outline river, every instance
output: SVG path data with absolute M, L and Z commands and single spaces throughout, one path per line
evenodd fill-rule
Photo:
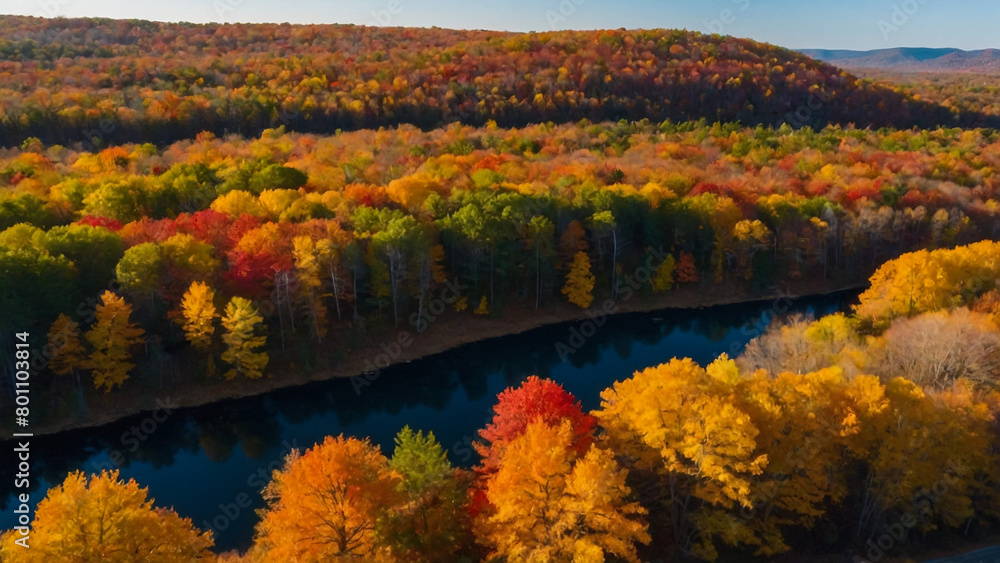
M 266 395 L 180 410 L 171 408 L 168 392 L 160 399 L 165 408 L 100 427 L 35 438 L 31 446 L 32 505 L 42 498 L 47 488 L 62 481 L 69 471 L 119 468 L 123 478 L 135 478 L 161 506 L 172 507 L 200 527 L 214 529 L 217 551 L 249 547 L 257 517 L 253 510 L 264 505 L 259 492 L 290 447 L 306 449 L 327 435 L 368 436 L 391 456 L 394 436 L 403 425 L 434 432 L 454 464 L 469 467 L 479 459 L 469 444 L 488 420 L 497 394 L 533 374 L 554 379 L 579 399 L 586 411 L 599 407 L 600 391 L 637 370 L 679 357 L 690 357 L 704 365 L 725 351 L 734 356 L 778 314 L 793 312 L 821 315 L 845 309 L 856 298 L 856 291 L 825 296 L 695 309 L 626 314 L 609 318 L 599 329 L 572 322 L 472 344 L 420 360 L 388 368 L 366 386 L 344 378 L 276 391 Z M 14 527 L 12 454 L 0 466 L 0 529 Z M 13 443 L 6 442 L 0 448 L 10 453 Z

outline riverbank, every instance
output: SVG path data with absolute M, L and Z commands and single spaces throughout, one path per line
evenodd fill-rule
M 987 541 L 982 541 L 956 548 L 945 550 L 934 550 L 923 555 L 920 559 L 923 563 L 993 563 L 1000 562 L 1000 544 L 996 543 L 1000 540 L 1000 536 Z
M 529 331 L 537 328 L 599 317 L 606 311 L 614 315 L 663 311 L 665 316 L 672 310 L 693 309 L 748 303 L 774 301 L 774 313 L 781 314 L 797 299 L 859 289 L 867 283 L 829 283 L 808 282 L 792 287 L 754 294 L 748 291 L 731 287 L 696 284 L 659 295 L 644 297 L 637 294 L 614 303 L 596 299 L 588 311 L 560 301 L 538 311 L 510 306 L 502 317 L 476 316 L 467 311 L 460 313 L 446 312 L 427 325 L 426 330 L 418 332 L 414 326 L 401 322 L 398 328 L 391 325 L 369 339 L 365 346 L 356 349 L 335 367 L 311 372 L 297 369 L 293 361 L 272 362 L 273 368 L 266 377 L 258 380 L 239 379 L 228 381 L 218 376 L 212 379 L 182 378 L 191 380 L 173 387 L 164 386 L 164 381 L 175 378 L 172 372 L 160 373 L 158 386 L 149 381 L 127 381 L 125 387 L 109 394 L 87 393 L 86 415 L 32 424 L 30 431 L 37 436 L 105 425 L 127 417 L 152 411 L 165 405 L 172 409 L 204 406 L 222 401 L 265 394 L 275 390 L 338 378 L 351 377 L 354 388 L 360 392 L 367 386 L 377 384 L 380 371 L 390 366 L 438 354 L 467 344 Z M 329 334 L 326 342 L 338 342 L 338 334 Z M 567 346 L 574 346 L 569 341 L 572 332 L 567 327 Z M 177 370 L 177 365 L 160 369 Z

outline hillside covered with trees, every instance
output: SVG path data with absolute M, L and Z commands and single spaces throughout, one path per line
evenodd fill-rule
M 165 143 L 192 137 L 205 129 L 221 136 L 227 132 L 255 136 L 265 128 L 285 125 L 290 130 L 318 133 L 410 123 L 427 130 L 454 121 L 480 126 L 492 119 L 505 128 L 548 121 L 697 120 L 802 126 L 847 125 L 883 127 L 993 126 L 1000 124 L 995 117 L 957 111 L 895 89 L 877 85 L 795 52 L 749 40 L 670 30 L 619 30 L 517 34 L 486 31 L 323 25 L 201 25 L 89 19 L 48 19 L 0 16 L 0 145 L 17 145 L 32 135 L 50 143 L 86 142 L 98 147 L 125 142 Z

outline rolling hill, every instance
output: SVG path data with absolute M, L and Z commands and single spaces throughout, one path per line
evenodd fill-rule
M 4 16 L 0 20 L 0 146 L 18 144 L 31 137 L 54 143 L 84 142 L 94 146 L 137 141 L 161 144 L 192 137 L 203 130 L 250 135 L 281 124 L 290 130 L 319 133 L 411 123 L 427 130 L 454 122 L 481 125 L 492 120 L 503 126 L 521 126 L 532 123 L 619 120 L 699 120 L 820 127 L 828 123 L 904 127 L 997 125 L 975 114 L 958 114 L 931 101 L 918 100 L 906 92 L 867 81 L 796 52 L 747 39 L 712 36 L 681 30 L 610 30 L 531 33 L 411 28 L 380 28 L 350 25 L 196 24 L 100 19 L 50 19 Z

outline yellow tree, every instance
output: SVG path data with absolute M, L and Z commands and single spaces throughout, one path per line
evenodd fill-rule
M 677 268 L 675 260 L 673 256 L 668 254 L 665 260 L 658 266 L 651 279 L 651 284 L 654 292 L 658 293 L 668 291 L 672 288 L 674 281 L 674 276 Z
M 225 315 L 222 320 L 222 324 L 226 332 L 223 336 L 223 341 L 227 348 L 222 355 L 222 360 L 232 365 L 231 369 L 224 374 L 225 378 L 232 379 L 241 374 L 248 378 L 253 379 L 262 377 L 264 368 L 269 360 L 266 352 L 258 351 L 266 344 L 266 336 L 255 336 L 255 328 L 263 323 L 263 319 L 249 300 L 241 297 L 233 297 L 227 306 Z
M 386 194 L 393 200 L 413 212 L 418 211 L 431 194 L 444 194 L 445 190 L 440 181 L 425 172 L 419 172 L 390 181 L 386 188 Z
M 311 322 L 314 335 L 320 343 L 326 332 L 326 308 L 322 301 L 320 290 L 322 286 L 320 252 L 315 242 L 309 236 L 298 236 L 293 239 L 293 252 L 294 264 L 299 284 L 300 297 L 305 301 Z
M 202 532 L 193 526 L 190 519 L 180 517 L 173 510 L 154 507 L 153 500 L 147 498 L 147 491 L 131 479 L 127 482 L 120 480 L 117 470 L 87 477 L 81 472 L 70 473 L 63 483 L 51 489 L 38 506 L 31 526 L 29 550 L 13 542 L 21 535 L 16 530 L 7 532 L 0 543 L 0 560 L 7 562 L 44 563 L 52 561 L 78 561 L 174 563 L 194 561 L 214 561 L 215 557 L 208 549 L 214 544 L 211 532 Z
M 133 308 L 121 298 L 110 291 L 105 291 L 95 311 L 96 322 L 86 334 L 86 340 L 94 347 L 86 366 L 92 371 L 95 388 L 104 387 L 106 393 L 116 386 L 121 386 L 128 377 L 129 371 L 135 366 L 131 361 L 130 347 L 140 342 L 144 331 L 129 320 Z
M 47 336 L 49 359 L 48 367 L 55 373 L 61 375 L 76 373 L 76 370 L 84 365 L 84 352 L 80 337 L 79 325 L 64 314 L 60 314 L 51 326 Z
M 853 516 L 856 537 L 862 541 L 870 538 L 884 521 L 898 521 L 906 514 L 916 517 L 913 526 L 923 531 L 944 527 L 957 528 L 976 515 L 978 509 L 973 498 L 983 489 L 978 477 L 995 470 L 997 460 L 990 447 L 990 426 L 992 417 L 986 405 L 975 401 L 970 387 L 961 384 L 952 390 L 930 395 L 908 379 L 897 377 L 882 386 L 875 377 L 862 377 L 871 381 L 861 389 L 868 388 L 870 396 L 881 398 L 878 402 L 865 401 L 879 408 L 858 409 L 858 432 L 851 444 L 851 453 L 861 464 L 864 487 L 858 492 L 861 499 Z
M 257 217 L 265 217 L 268 213 L 260 203 L 257 197 L 248 192 L 240 190 L 233 190 L 215 199 L 210 206 L 213 210 L 226 214 L 235 219 L 241 215 L 247 214 Z
M 644 370 L 602 392 L 601 409 L 593 412 L 605 432 L 605 441 L 612 451 L 632 462 L 630 468 L 649 478 L 642 486 L 649 497 L 647 506 L 663 505 L 674 544 L 680 546 L 693 535 L 701 541 L 693 548 L 695 554 L 708 558 L 715 558 L 710 534 L 698 535 L 699 523 L 703 527 L 706 519 L 716 518 L 711 512 L 752 506 L 751 483 L 754 477 L 761 474 L 767 462 L 767 455 L 758 451 L 756 440 L 759 431 L 748 414 L 741 409 L 736 389 L 738 371 L 734 363 L 724 356 L 704 370 L 690 359 L 674 359 L 669 363 Z M 706 513 L 695 518 L 688 512 L 702 506 L 707 507 Z
M 588 308 L 593 300 L 593 291 L 595 283 L 595 279 L 591 272 L 591 265 L 590 260 L 586 252 L 579 251 L 575 254 L 572 266 L 562 291 L 567 297 L 570 302 L 582 308 Z
M 326 561 L 350 558 L 361 560 L 386 560 L 388 547 L 380 541 L 377 529 L 382 518 L 406 497 L 399 489 L 401 479 L 378 448 L 366 440 L 341 437 L 329 437 L 300 456 L 297 451 L 289 456 L 282 470 L 274 472 L 273 479 L 263 492 L 268 505 L 257 528 L 257 542 L 269 561 Z
M 860 296 L 860 303 L 855 308 L 855 315 L 863 322 L 878 332 L 887 328 L 892 319 L 901 316 L 912 316 L 926 312 L 963 305 L 994 288 L 1000 275 L 1000 243 L 989 241 L 981 242 L 956 248 L 930 251 L 923 250 L 903 255 L 882 265 L 870 279 L 871 287 Z
M 716 537 L 731 545 L 742 544 L 756 547 L 757 555 L 769 557 L 789 549 L 784 531 L 808 528 L 831 507 L 843 500 L 848 490 L 844 466 L 850 461 L 842 454 L 857 428 L 850 424 L 852 405 L 848 399 L 846 379 L 840 369 L 830 368 L 802 375 L 785 372 L 774 376 L 761 369 L 749 376 L 741 377 L 737 385 L 740 409 L 750 416 L 759 432 L 756 438 L 757 454 L 767 454 L 768 460 L 761 474 L 750 478 L 750 506 L 723 513 L 716 511 L 699 521 L 699 533 Z
M 489 315 L 489 309 L 487 300 L 486 296 L 482 296 L 479 304 L 477 308 L 474 312 L 475 315 Z
M 338 320 L 342 318 L 340 304 L 341 296 L 347 296 L 340 273 L 340 262 L 351 242 L 351 234 L 347 231 L 343 230 L 336 221 L 330 221 L 326 223 L 327 237 L 316 241 L 316 254 L 319 261 L 326 264 L 331 282 L 332 288 L 332 295 L 337 314 Z
M 564 419 L 558 426 L 549 426 L 543 420 L 530 423 L 524 433 L 508 445 L 501 458 L 498 470 L 489 477 L 486 486 L 487 497 L 496 510 L 487 516 L 486 535 L 480 540 L 494 550 L 494 554 L 508 561 L 602 561 L 608 556 L 638 562 L 634 543 L 648 543 L 650 539 L 644 517 L 646 511 L 638 503 L 626 501 L 631 492 L 625 481 L 627 472 L 617 465 L 613 452 L 592 445 L 585 455 L 580 455 L 574 445 L 575 438 L 571 422 Z
M 214 319 L 218 317 L 217 310 L 213 302 L 215 293 L 205 282 L 193 282 L 183 297 L 181 303 L 183 319 L 183 329 L 188 340 L 195 348 L 204 351 L 209 347 L 215 330 Z
M 912 315 L 920 312 L 934 310 L 946 306 L 946 299 L 951 292 L 944 282 L 945 276 L 939 259 L 942 251 L 929 252 L 927 249 L 903 255 L 882 265 L 870 278 L 871 287 L 860 296 L 860 303 L 855 308 L 855 314 L 861 321 L 879 331 L 884 330 L 894 317 Z

